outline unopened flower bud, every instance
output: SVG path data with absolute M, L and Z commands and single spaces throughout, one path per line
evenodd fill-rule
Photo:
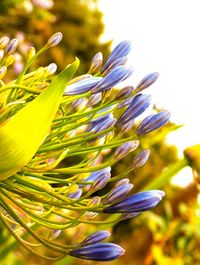
M 105 199 L 102 200 L 102 203 L 105 204 L 112 204 L 117 202 L 120 201 L 126 197 L 133 187 L 133 184 L 129 183 L 128 184 L 120 185 L 116 187 L 113 188 L 108 194 Z
M 144 150 L 137 155 L 132 162 L 130 166 L 131 169 L 134 169 L 140 167 L 144 165 L 148 159 L 150 154 L 150 150 L 148 149 L 146 149 Z
M 29 47 L 27 51 L 27 53 L 26 57 L 27 61 L 31 60 L 34 55 L 35 55 L 36 51 L 34 47 Z
M 82 247 L 77 248 L 70 251 L 69 255 L 77 257 L 82 259 L 98 261 L 108 261 L 116 259 L 120 256 L 124 254 L 124 249 L 117 245 L 112 243 L 95 243 L 97 244 L 93 244 Z
M 98 52 L 92 59 L 90 68 L 88 72 L 91 74 L 97 73 L 100 69 L 102 65 L 103 57 L 102 53 L 100 52 Z
M 58 32 L 54 34 L 48 39 L 48 40 L 46 44 L 46 45 L 48 48 L 56 46 L 61 42 L 63 36 L 62 33 Z
M 165 194 L 163 191 L 159 190 L 148 190 L 150 191 L 139 192 L 128 197 L 114 204 L 107 207 L 102 211 L 105 213 L 128 213 L 144 211 L 148 210 L 155 207 L 162 199 Z
M 15 59 L 15 57 L 11 54 L 5 58 L 5 65 L 8 66 L 14 63 Z
M 9 42 L 9 38 L 6 36 L 4 36 L 0 38 L 0 49 L 4 49 Z
M 125 143 L 118 147 L 116 151 L 114 153 L 114 158 L 115 160 L 119 160 L 123 158 L 130 152 L 134 151 L 139 145 L 139 141 L 137 140 L 133 141 L 129 141 Z
M 151 102 L 151 96 L 149 95 L 141 94 L 137 94 L 133 99 L 131 103 L 127 109 L 125 111 L 120 117 L 117 122 L 118 126 L 121 127 L 122 127 L 123 124 L 127 123 L 127 122 L 136 118 L 144 112 L 149 106 Z
M 102 94 L 100 93 L 96 93 L 98 94 L 92 94 L 89 98 L 87 104 L 88 108 L 89 107 L 93 106 L 97 104 L 101 101 L 102 97 Z
M 158 79 L 159 75 L 157 72 L 152 72 L 154 73 L 151 73 L 143 78 L 137 86 L 135 90 L 135 92 L 139 92 L 147 88 L 151 85 Z
M 7 55 L 7 56 L 15 52 L 16 49 L 18 44 L 18 40 L 15 38 L 13 39 L 9 42 L 5 48 L 4 53 L 5 51 L 5 55 Z
M 0 79 L 1 81 L 4 77 L 7 71 L 7 67 L 6 66 L 2 66 L 0 69 Z
M 57 69 L 57 65 L 54 63 L 49 64 L 45 69 L 47 70 L 47 75 L 50 76 L 48 75 L 53 75 L 55 73 Z
M 168 121 L 170 117 L 170 113 L 167 111 L 163 111 L 154 115 L 147 116 L 140 124 L 137 129 L 136 132 L 138 136 L 143 135 L 144 135 L 161 127 Z
M 111 235 L 110 232 L 109 232 L 105 230 L 101 230 L 96 232 L 95 232 L 90 235 L 81 242 L 80 245 L 83 246 L 94 244 L 100 242 L 104 240 Z
M 133 92 L 134 88 L 133 86 L 127 86 L 123 88 L 118 92 L 118 93 L 116 97 L 116 100 L 119 100 L 128 98 L 131 94 Z

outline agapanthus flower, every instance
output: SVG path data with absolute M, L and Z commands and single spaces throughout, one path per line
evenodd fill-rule
M 165 111 L 145 117 L 138 126 L 136 118 L 145 111 L 151 102 L 151 96 L 136 92 L 145 89 L 157 79 L 158 74 L 155 72 L 145 77 L 136 88 L 131 84 L 124 87 L 122 83 L 134 73 L 132 67 L 125 64 L 131 45 L 129 41 L 123 41 L 115 48 L 103 65 L 103 57 L 101 53 L 97 53 L 93 58 L 88 73 L 76 76 L 79 63 L 78 57 L 60 73 L 56 74 L 57 66 L 53 63 L 45 67 L 40 67 L 34 71 L 29 71 L 30 67 L 40 55 L 48 49 L 57 45 L 62 39 L 62 34 L 58 32 L 51 36 L 45 45 L 38 52 L 34 47 L 28 48 L 24 56 L 26 61 L 16 79 L 7 81 L 9 69 L 15 60 L 14 52 L 17 47 L 17 40 L 11 40 L 6 36 L 0 38 L 0 77 L 1 81 L 0 94 L 0 220 L 8 230 L 27 250 L 45 259 L 56 260 L 68 255 L 84 259 L 100 261 L 109 261 L 117 258 L 124 254 L 124 250 L 116 244 L 100 242 L 110 235 L 109 231 L 102 230 L 98 231 L 98 224 L 106 225 L 108 213 L 119 213 L 109 222 L 114 224 L 123 219 L 132 218 L 143 212 L 156 206 L 164 196 L 164 192 L 159 190 L 151 190 L 130 195 L 133 185 L 127 177 L 128 173 L 146 162 L 150 153 L 147 148 L 139 153 L 125 170 L 115 177 L 113 168 L 115 164 L 139 147 L 140 136 L 158 128 L 165 124 L 169 118 L 169 113 Z M 77 225 L 85 227 L 91 225 L 92 234 L 85 239 L 81 241 L 78 234 L 73 239 L 71 244 L 62 244 L 58 242 L 60 233 L 65 237 L 65 230 L 72 229 L 76 230 Z M 132 130 L 130 136 L 123 133 Z M 134 124 L 138 129 L 132 129 Z

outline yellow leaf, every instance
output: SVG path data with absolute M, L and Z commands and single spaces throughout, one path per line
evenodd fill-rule
M 67 83 L 73 76 L 79 65 L 79 60 L 77 59 L 57 76 L 43 93 L 42 92 L 39 96 L 29 103 L 4 125 L 0 129 L 0 180 L 5 180 L 23 168 L 32 158 L 37 151 L 39 147 L 46 137 L 51 127 L 52 122 L 58 109 L 60 103 Z

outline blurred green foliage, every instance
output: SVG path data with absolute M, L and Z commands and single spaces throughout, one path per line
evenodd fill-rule
M 47 9 L 37 4 L 33 4 L 36 2 L 46 2 L 44 1 L 38 1 L 16 0 L 4 0 L 0 2 L 0 35 L 4 34 L 9 36 L 21 38 L 21 42 L 19 45 L 22 54 L 27 47 L 33 44 L 36 49 L 43 46 L 46 40 L 47 39 L 56 32 L 62 32 L 63 36 L 63 39 L 59 47 L 55 47 L 49 51 L 48 56 L 44 57 L 40 60 L 38 60 L 38 64 L 46 65 L 54 61 L 58 66 L 62 70 L 65 66 L 73 61 L 76 55 L 82 63 L 78 73 L 85 73 L 88 71 L 90 62 L 95 53 L 101 51 L 107 57 L 109 52 L 110 42 L 105 43 L 101 43 L 99 39 L 102 34 L 104 29 L 104 25 L 102 21 L 102 13 L 97 7 L 95 0 L 88 0 L 84 1 L 80 0 L 56 0 L 51 9 Z

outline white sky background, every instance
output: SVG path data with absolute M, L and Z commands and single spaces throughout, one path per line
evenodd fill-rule
M 121 41 L 125 39 L 130 39 L 133 44 L 133 50 L 130 56 L 129 62 L 135 70 L 131 84 L 135 85 L 147 74 L 155 71 L 160 73 L 160 76 L 156 83 L 149 89 L 145 92 L 153 94 L 153 101 L 158 106 L 169 110 L 172 115 L 171 120 L 179 124 L 185 123 L 184 128 L 172 133 L 169 137 L 170 143 L 176 144 L 181 151 L 187 146 L 200 143 L 200 118 L 199 120 L 200 108 L 200 0 L 99 0 L 99 7 L 104 14 L 105 32 L 102 40 L 113 40 L 113 48 Z

